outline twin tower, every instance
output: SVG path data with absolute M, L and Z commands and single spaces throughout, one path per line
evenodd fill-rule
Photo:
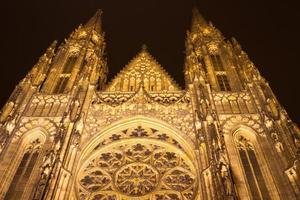
M 51 45 L 33 68 L 17 86 L 0 114 L 0 198 L 6 200 L 12 199 L 109 200 L 223 200 L 246 199 L 300 199 L 300 132 L 279 103 L 266 81 L 260 74 L 236 40 L 227 41 L 212 24 L 205 21 L 198 11 L 194 9 L 191 28 L 188 32 L 186 42 L 186 54 L 184 70 L 185 80 L 185 89 L 180 88 L 144 47 L 112 81 L 107 82 L 108 67 L 105 56 L 105 42 L 101 24 L 101 10 L 84 25 L 80 26 L 56 49 L 56 41 Z

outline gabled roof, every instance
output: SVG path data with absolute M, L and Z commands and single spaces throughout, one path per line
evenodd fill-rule
M 127 92 L 134 91 L 138 90 L 139 86 L 142 85 L 146 91 L 177 91 L 181 90 L 181 89 L 170 76 L 161 66 L 150 54 L 145 46 L 142 49 L 129 63 L 112 81 L 107 87 L 105 91 L 122 91 Z

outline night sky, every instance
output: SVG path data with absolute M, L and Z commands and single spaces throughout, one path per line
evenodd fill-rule
M 1 2 L 1 21 L 0 88 L 0 108 L 4 104 L 16 85 L 20 81 L 36 62 L 53 40 L 57 39 L 60 42 L 72 32 L 81 23 L 85 23 L 99 8 L 103 10 L 103 28 L 106 34 L 107 49 L 110 79 L 134 57 L 143 44 L 147 44 L 149 51 L 180 85 L 184 87 L 183 69 L 184 55 L 184 44 L 187 30 L 190 26 L 192 9 L 195 5 L 206 19 L 210 21 L 228 38 L 235 37 L 240 43 L 249 56 L 259 69 L 264 77 L 269 81 L 272 88 L 281 103 L 287 110 L 293 120 L 300 124 L 299 66 L 299 41 L 300 33 L 298 29 L 300 16 L 296 1 L 286 0 L 282 1 L 256 0 L 132 0 L 51 0 L 46 1 L 36 0 L 28 0 L 24 1 L 9 1 Z

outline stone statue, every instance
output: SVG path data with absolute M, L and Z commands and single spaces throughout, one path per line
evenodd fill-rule
M 220 165 L 220 172 L 222 179 L 223 184 L 225 192 L 225 193 L 227 196 L 231 196 L 233 193 L 233 187 L 230 175 L 229 166 L 221 162 Z

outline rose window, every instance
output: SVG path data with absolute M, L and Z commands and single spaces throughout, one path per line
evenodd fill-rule
M 119 140 L 108 146 L 104 147 L 93 153 L 90 159 L 84 164 L 79 172 L 78 179 L 78 194 L 79 199 L 104 200 L 127 200 L 131 199 L 146 200 L 190 200 L 195 199 L 197 184 L 195 169 L 190 159 L 179 149 L 163 142 L 158 142 L 144 138 L 137 138 L 133 139 L 129 139 L 125 141 Z
M 155 189 L 157 184 L 158 184 L 158 177 L 159 179 L 158 173 L 154 168 L 149 165 L 145 164 L 137 163 L 131 163 L 133 164 L 126 165 L 120 169 L 116 172 L 115 181 L 116 188 L 121 192 L 127 195 L 132 196 L 142 196 L 151 192 Z

